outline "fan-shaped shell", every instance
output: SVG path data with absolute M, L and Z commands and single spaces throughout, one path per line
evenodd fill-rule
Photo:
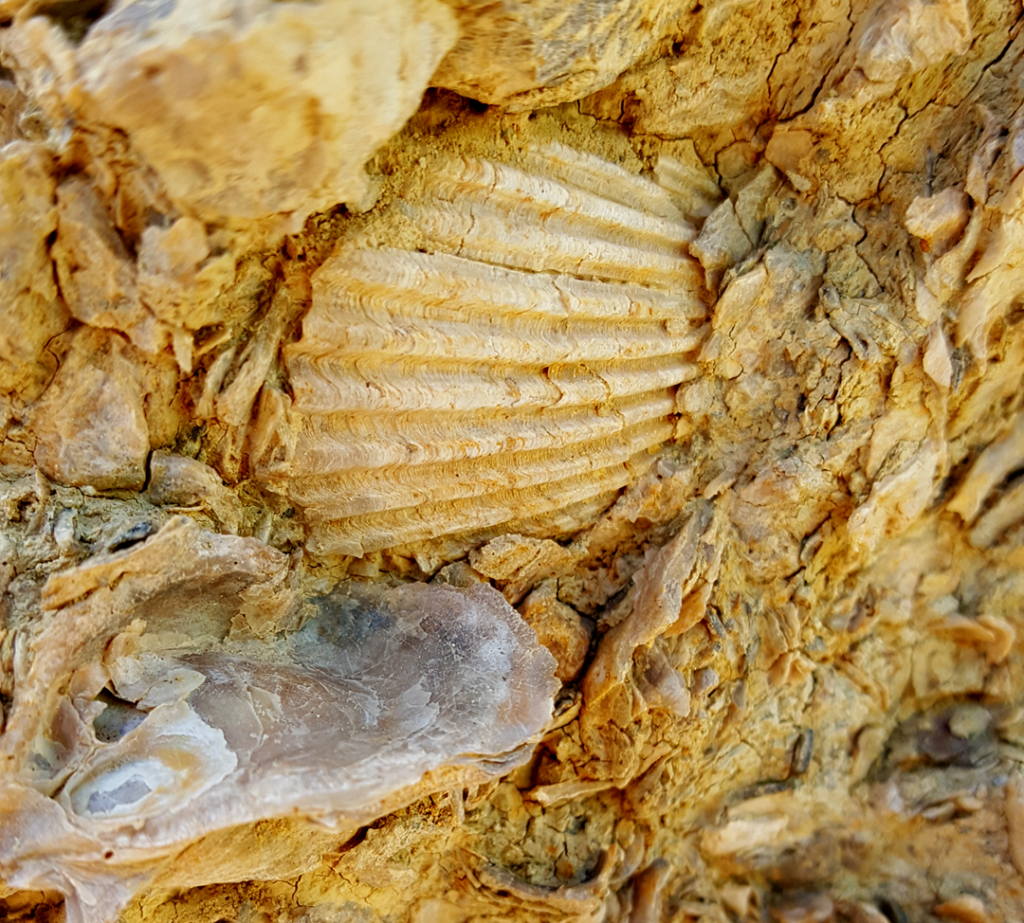
M 285 350 L 298 428 L 292 456 L 278 468 L 257 464 L 258 476 L 281 483 L 308 522 L 312 551 L 355 555 L 447 534 L 491 528 L 611 494 L 629 482 L 632 463 L 673 435 L 674 386 L 699 374 L 691 356 L 702 335 L 701 272 L 686 250 L 694 234 L 664 188 L 608 162 L 556 145 L 526 155 L 526 168 L 462 158 L 431 174 L 424 192 L 398 202 L 427 240 L 428 252 L 343 245 L 313 276 L 313 304 L 303 323 L 301 339 Z

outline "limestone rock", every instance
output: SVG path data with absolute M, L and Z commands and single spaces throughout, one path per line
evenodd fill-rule
M 47 239 L 55 229 L 54 183 L 50 158 L 44 149 L 28 142 L 15 141 L 0 149 L 0 291 L 5 321 L 0 330 L 0 388 L 30 397 L 37 393 L 52 371 L 43 360 L 42 354 L 49 340 L 63 330 L 68 320 L 67 311 L 59 299 L 47 250 Z
M 380 144 L 397 131 L 415 109 L 435 67 L 456 37 L 453 16 L 439 0 L 412 0 L 386 3 L 244 4 L 226 2 L 213 5 L 185 0 L 157 9 L 141 1 L 120 3 L 93 25 L 75 55 L 79 75 L 68 98 L 80 117 L 125 130 L 136 148 L 156 170 L 178 207 L 214 217 L 260 218 L 277 213 L 297 213 L 300 219 L 317 209 L 360 196 L 367 184 L 361 167 Z
M 442 61 L 431 82 L 482 102 L 501 105 L 516 111 L 575 100 L 607 85 L 660 41 L 687 12 L 686 6 L 659 0 L 580 0 L 533 2 L 510 0 L 492 3 L 481 0 L 446 0 L 457 12 L 461 36 Z
M 139 301 L 135 263 L 108 214 L 96 189 L 85 178 L 73 177 L 57 188 L 58 231 L 52 252 L 62 295 L 72 315 L 78 320 L 95 327 L 110 328 L 127 333 L 137 345 L 156 353 L 164 345 L 158 338 L 155 321 Z
M 675 138 L 689 138 L 697 133 L 741 124 L 763 110 L 770 95 L 773 60 L 793 45 L 794 17 L 780 4 L 771 4 L 761 16 L 752 15 L 757 6 L 747 0 L 737 3 L 703 5 L 682 20 L 672 53 L 627 72 L 616 82 L 583 101 L 584 110 L 605 118 L 624 105 L 627 114 L 639 130 Z M 830 45 L 839 37 L 835 29 L 824 34 L 824 46 L 815 52 L 827 60 Z M 816 17 L 827 17 L 826 4 L 810 6 L 810 27 Z
M 60 483 L 98 488 L 143 488 L 150 440 L 144 405 L 145 395 L 132 362 L 126 355 L 126 346 L 119 335 L 83 328 L 74 338 L 69 353 L 51 384 L 33 411 L 33 430 L 36 436 L 35 461 L 47 475 Z
M 928 243 L 932 251 L 939 250 L 939 255 L 964 232 L 969 216 L 969 200 L 966 193 L 954 187 L 950 187 L 934 195 L 915 198 L 907 210 L 904 223 L 909 231 Z
M 948 56 L 963 54 L 969 46 L 972 30 L 969 9 L 965 0 L 945 0 L 937 5 L 918 0 L 883 0 L 873 5 L 853 29 L 850 45 L 830 75 L 828 96 L 855 97 L 861 105 L 892 90 L 902 78 L 938 63 Z
M 728 199 L 713 210 L 704 223 L 701 233 L 693 243 L 691 250 L 707 272 L 725 269 L 738 262 L 752 250 L 752 243 L 740 225 L 732 201 Z
M 25 113 L 25 109 L 28 101 L 26 97 L 17 87 L 15 83 L 7 79 L 0 79 L 0 145 L 4 145 L 14 140 L 25 140 L 25 135 L 21 125 L 21 120 Z
M 571 682 L 580 674 L 587 658 L 593 628 L 592 623 L 558 600 L 556 590 L 551 585 L 543 585 L 529 594 L 519 607 L 519 611 L 523 618 L 537 634 L 540 643 L 552 653 L 558 665 L 555 675 L 563 683 Z
M 154 451 L 150 457 L 147 493 L 150 500 L 157 505 L 206 510 L 212 513 L 227 532 L 237 532 L 240 523 L 241 513 L 237 497 L 225 487 L 221 479 L 211 467 L 194 459 L 171 454 L 165 451 Z
M 222 313 L 218 308 L 216 295 L 233 281 L 234 269 L 233 261 L 225 255 L 220 258 L 212 256 L 210 240 L 202 223 L 195 218 L 180 217 L 167 228 L 151 226 L 142 231 L 138 256 L 138 287 L 140 299 L 157 318 L 171 325 L 193 331 L 220 321 Z
M 1024 918 L 1024 421 L 1021 384 L 1024 361 L 1024 39 L 1016 6 L 995 0 L 828 0 L 589 4 L 299 2 L 214 5 L 0 1 L 0 223 L 8 237 L 0 283 L 10 319 L 0 338 L 0 882 L 0 917 L 146 923 L 381 923 L 757 921 L 1014 920 Z M 495 106 L 421 88 L 463 30 L 441 73 L 494 92 Z

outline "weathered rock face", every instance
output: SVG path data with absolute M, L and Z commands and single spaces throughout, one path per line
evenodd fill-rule
M 664 0 L 586 0 L 570 3 L 547 0 L 526 3 L 521 0 L 447 0 L 459 16 L 460 36 L 431 79 L 434 84 L 486 103 L 504 105 L 517 112 L 574 100 L 603 88 L 675 30 L 696 3 L 681 3 Z
M 5 145 L 0 152 L 0 189 L 2 265 L 0 280 L 6 323 L 0 335 L 0 381 L 8 394 L 21 393 L 27 398 L 37 397 L 40 387 L 52 372 L 43 354 L 48 341 L 62 331 L 67 323 L 67 310 L 58 297 L 45 241 L 55 230 L 54 187 L 49 156 L 43 149 L 24 142 L 14 141 Z
M 456 36 L 453 17 L 438 0 L 411 0 L 407 3 L 223 3 L 175 2 L 155 5 L 141 0 L 119 4 L 93 26 L 74 54 L 75 72 L 66 76 L 65 102 L 80 118 L 120 129 L 158 174 L 175 206 L 212 218 L 258 218 L 278 213 L 297 213 L 300 221 L 313 211 L 362 197 L 366 181 L 361 166 L 379 145 L 396 132 L 415 109 L 429 76 Z
M 992 2 L 604 3 L 331 2 L 48 4 L 0 0 L 0 318 L 0 911 L 38 919 L 62 904 L 70 920 L 287 921 L 836 921 L 1017 919 L 1024 911 L 1023 409 L 1024 51 L 1019 8 Z

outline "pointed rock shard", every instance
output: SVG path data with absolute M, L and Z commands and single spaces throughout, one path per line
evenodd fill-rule
M 673 626 L 683 613 L 685 599 L 705 575 L 713 582 L 716 572 L 715 556 L 707 554 L 713 548 L 716 528 L 712 504 L 706 501 L 699 504 L 679 533 L 664 547 L 649 552 L 643 568 L 635 578 L 636 592 L 631 614 L 604 635 L 585 677 L 583 686 L 585 711 L 593 722 L 600 714 L 602 700 L 623 683 L 638 648 L 649 645 Z M 699 610 L 697 620 L 704 614 Z

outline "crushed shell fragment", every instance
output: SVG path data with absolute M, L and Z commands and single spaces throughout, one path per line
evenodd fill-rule
M 284 351 L 293 399 L 295 442 L 286 458 L 256 459 L 257 477 L 285 493 L 304 513 L 312 552 L 356 555 L 454 533 L 478 531 L 572 507 L 628 485 L 636 464 L 673 434 L 674 387 L 700 374 L 693 357 L 703 338 L 702 271 L 687 251 L 694 232 L 665 188 L 598 158 L 553 145 L 526 153 L 526 169 L 467 158 L 451 162 L 428 178 L 426 193 L 409 194 L 398 203 L 425 237 L 427 253 L 342 244 L 313 277 L 313 300 L 298 341 Z

